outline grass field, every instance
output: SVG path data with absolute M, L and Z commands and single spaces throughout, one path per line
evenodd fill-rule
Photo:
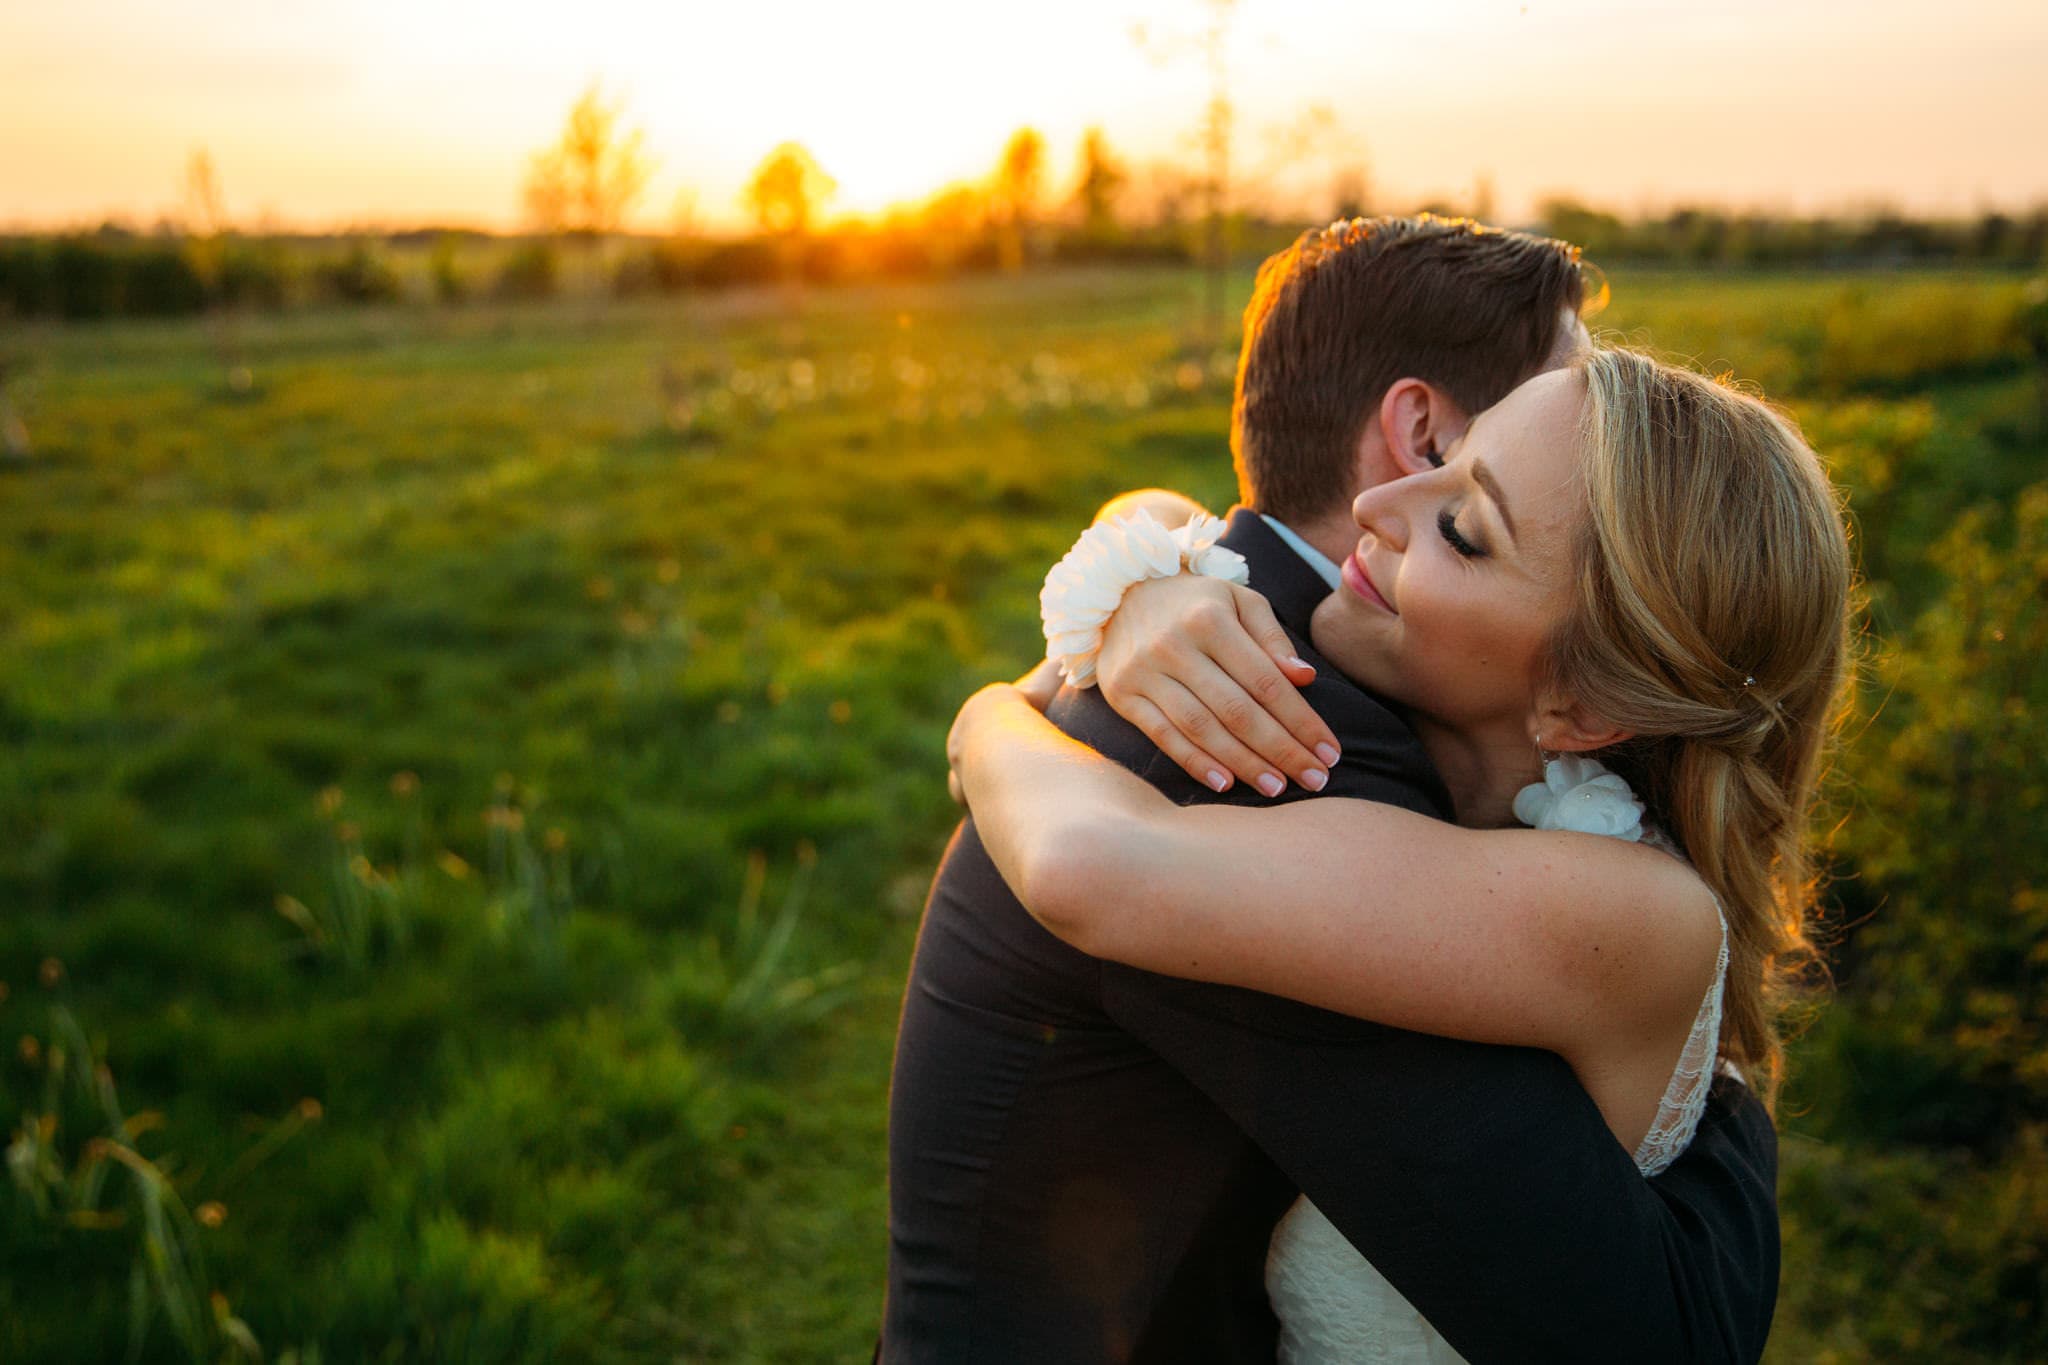
M 1036 581 L 1101 499 L 1128 486 L 1164 483 L 1227 506 L 1230 351 L 1194 346 L 1195 280 L 1136 271 L 653 304 L 315 314 L 244 322 L 249 390 L 229 386 L 201 323 L 16 332 L 33 459 L 0 469 L 0 1105 L 12 1184 L 0 1233 L 0 1360 L 832 1361 L 863 1358 L 880 1307 L 885 1091 L 896 1001 L 929 868 L 951 824 L 940 743 L 960 697 L 1033 656 Z M 1637 276 L 1620 277 L 1603 325 L 1790 399 L 1851 493 L 1872 594 L 1872 683 L 1844 762 L 1841 915 L 1877 917 L 1849 945 L 1843 996 L 1801 1046 L 1785 1115 L 1787 1264 L 1778 1360 L 2022 1360 L 2043 1350 L 2048 1196 L 2039 957 L 2048 869 L 2027 835 L 2042 805 L 2040 637 L 2048 545 L 2041 397 L 2014 330 L 2022 283 L 2005 276 Z M 1931 929 L 1930 895 L 1965 874 L 1989 887 L 1961 947 Z M 1992 874 L 1976 839 L 2005 840 Z

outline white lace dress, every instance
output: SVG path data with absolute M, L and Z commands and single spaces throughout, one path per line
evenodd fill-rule
M 1274 1230 L 1266 1268 L 1266 1288 L 1281 1328 L 1280 1365 L 1464 1365 L 1463 1359 L 1384 1276 L 1380 1274 L 1306 1198 L 1298 1199 Z M 1632 1156 L 1645 1177 L 1663 1171 L 1685 1150 L 1695 1132 L 1715 1070 L 1728 951 L 1725 917 L 1718 966 L 1649 1131 Z M 1572 818 L 1532 819 L 1517 802 L 1517 815 L 1540 828 L 1573 828 L 1645 841 L 1678 855 L 1667 839 L 1642 827 L 1638 819 L 1605 822 L 1627 828 L 1609 828 Z M 1558 797 L 1574 797 L 1584 790 L 1589 770 L 1629 794 L 1621 779 L 1594 765 L 1548 776 Z

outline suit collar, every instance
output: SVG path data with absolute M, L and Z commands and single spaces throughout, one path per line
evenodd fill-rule
M 1281 624 L 1300 638 L 1309 636 L 1312 612 L 1331 591 L 1322 578 L 1252 509 L 1241 506 L 1232 509 L 1228 517 L 1228 529 L 1218 542 L 1245 557 L 1250 573 L 1250 586 L 1266 598 Z
M 1311 566 L 1324 581 L 1328 589 L 1333 592 L 1340 586 L 1341 576 L 1339 566 L 1288 526 L 1267 514 L 1261 514 L 1261 518 L 1297 555 Z

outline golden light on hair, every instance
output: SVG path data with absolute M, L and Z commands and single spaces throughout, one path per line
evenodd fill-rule
M 1577 549 L 1573 603 L 1552 644 L 1555 684 L 1609 724 L 1634 736 L 1607 756 L 1676 839 L 1718 900 L 1730 931 L 1722 1048 L 1768 1100 L 1783 1069 L 1775 1018 L 1817 958 L 1805 928 L 1814 893 L 1809 819 L 1846 678 L 1853 566 L 1838 499 L 1819 460 L 1787 416 L 1731 385 L 1627 351 L 1608 349 L 1580 362 L 1587 385 L 1585 484 L 1589 512 Z
M 1597 265 L 1581 258 L 1578 263 L 1582 284 L 1582 302 L 1579 313 L 1582 321 L 1591 319 L 1603 313 L 1611 302 L 1611 290 L 1609 280 L 1604 270 Z

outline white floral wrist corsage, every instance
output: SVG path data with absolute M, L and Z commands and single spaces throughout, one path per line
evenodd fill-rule
M 1130 587 L 1148 579 L 1173 576 L 1186 571 L 1245 586 L 1250 578 L 1244 557 L 1216 542 L 1227 528 L 1223 520 L 1201 513 L 1171 532 L 1145 511 L 1140 512 L 1092 525 L 1048 573 L 1040 596 L 1042 624 L 1047 643 L 1047 659 L 1056 664 L 1066 681 L 1077 688 L 1093 685 L 1104 629 Z

